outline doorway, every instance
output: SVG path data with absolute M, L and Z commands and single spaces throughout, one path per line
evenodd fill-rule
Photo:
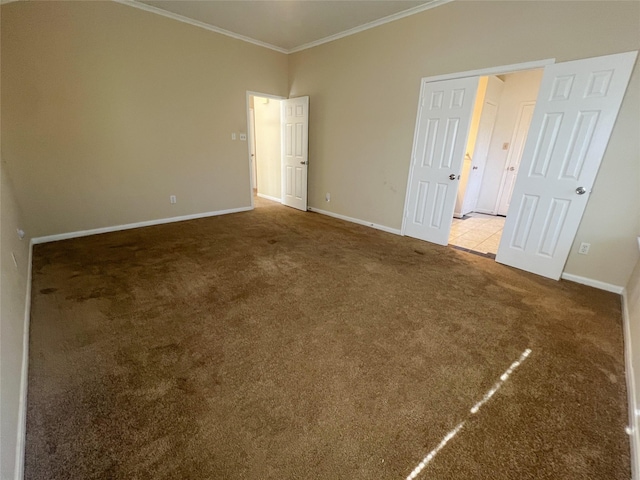
M 442 245 L 448 244 L 458 189 L 480 76 L 511 73 L 545 67 L 531 121 L 530 134 L 522 152 L 521 171 L 514 183 L 508 214 L 496 256 L 497 262 L 557 280 L 561 277 L 587 203 L 637 57 L 637 51 L 627 52 L 554 64 L 553 60 L 424 78 L 422 82 L 403 220 L 402 234 Z
M 281 144 L 281 100 L 277 98 L 255 94 L 249 94 L 249 138 L 250 172 L 252 195 L 272 201 L 281 202 L 281 184 L 282 172 L 281 159 L 282 155 Z
M 249 184 L 251 191 L 251 206 L 255 207 L 254 196 L 277 202 L 307 212 L 308 184 L 308 164 L 309 96 L 287 98 L 247 91 L 246 95 L 249 166 Z
M 480 77 L 457 194 L 456 203 L 448 244 L 461 249 L 477 252 L 493 258 L 497 253 L 520 164 L 544 70 L 535 69 L 507 74 Z

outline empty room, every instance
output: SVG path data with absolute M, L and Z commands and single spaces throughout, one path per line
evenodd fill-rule
M 155 1 L 149 0 L 59 1 L 3 0 L 0 6 L 1 299 L 0 352 L 0 476 L 1 480 L 120 479 L 639 479 L 640 316 L 640 3 L 636 1 L 491 1 L 477 0 L 385 1 Z

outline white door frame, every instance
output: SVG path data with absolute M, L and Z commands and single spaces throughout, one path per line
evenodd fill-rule
M 414 164 L 413 159 L 415 156 L 415 139 L 418 133 L 420 110 L 422 99 L 423 90 L 422 86 L 424 83 L 457 79 L 476 76 L 484 76 L 508 74 L 528 70 L 543 68 L 556 62 L 555 58 L 541 60 L 500 66 L 462 72 L 425 77 L 422 78 L 420 82 L 421 88 L 416 117 L 414 136 L 414 144 L 412 148 L 411 160 L 407 183 L 404 207 L 402 221 L 401 235 L 405 236 L 405 230 L 409 204 L 409 188 L 413 175 Z
M 280 100 L 284 100 L 288 98 L 286 97 L 252 91 L 246 91 L 246 110 L 247 126 L 246 130 L 247 134 L 247 156 L 249 164 L 249 171 L 248 182 L 251 205 L 251 209 L 255 209 L 253 194 L 253 188 L 251 182 L 251 153 L 250 142 L 254 142 L 255 139 L 251 135 L 256 132 L 251 132 L 250 124 L 251 120 L 250 107 L 250 96 Z M 257 185 L 257 177 L 256 179 L 256 187 Z

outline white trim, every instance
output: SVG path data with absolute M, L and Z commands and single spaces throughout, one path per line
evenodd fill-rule
M 20 386 L 18 412 L 18 423 L 16 447 L 15 468 L 15 480 L 23 480 L 24 474 L 26 435 L 27 400 L 28 380 L 29 348 L 30 317 L 31 295 L 32 275 L 33 241 L 30 241 L 29 248 L 28 264 L 25 301 L 25 306 L 23 326 L 23 349 Z
M 112 0 L 112 1 L 179 21 L 194 26 L 211 31 L 285 54 L 290 54 L 311 48 L 343 38 L 403 18 L 422 12 L 453 1 L 454 0 L 433 0 L 428 3 L 399 12 L 330 36 L 289 49 L 281 47 L 233 32 L 178 14 L 150 5 L 131 0 Z M 19 0 L 2 0 L 4 2 L 17 1 Z
M 264 42 L 242 35 L 196 20 L 174 13 L 149 5 L 135 1 L 127 0 L 111 0 L 117 3 L 153 13 L 194 26 L 227 36 L 232 38 L 250 43 L 255 45 L 273 50 L 281 53 L 288 54 L 289 50 Z
M 497 212 L 489 210 L 477 208 L 476 208 L 472 211 L 475 213 L 479 213 L 488 215 L 492 215 L 497 216 Z
M 292 48 L 286 51 L 286 53 L 294 53 L 311 48 L 362 32 L 363 31 L 388 23 L 422 12 L 453 1 L 454 0 L 432 0 L 431 2 L 421 5 L 393 14 L 364 24 L 327 37 Z
M 630 324 L 630 318 L 628 306 L 627 292 L 625 288 L 622 294 L 622 307 L 623 325 L 624 347 L 626 383 L 627 388 L 629 419 L 629 430 L 631 453 L 631 461 L 632 479 L 636 480 L 640 480 L 640 429 L 638 421 L 637 403 L 634 374 Z
M 308 207 L 308 210 L 316 213 L 339 219 L 353 223 L 366 226 L 383 231 L 389 233 L 397 235 L 401 235 L 401 231 L 397 229 L 355 218 L 315 208 L 316 207 Z
M 618 294 L 623 294 L 624 290 L 624 287 L 600 281 L 564 272 L 561 274 L 561 279 L 585 285 L 606 291 Z
M 282 203 L 280 198 L 275 197 L 260 193 L 257 193 L 257 196 L 268 200 L 280 203 Z
M 422 82 L 432 82 L 456 79 L 477 76 L 483 76 L 500 75 L 514 73 L 522 71 L 543 68 L 556 62 L 555 58 L 546 59 L 533 61 L 479 69 L 476 70 L 431 76 L 422 78 Z
M 33 244 L 38 244 L 99 234 L 157 225 L 177 222 L 215 216 L 242 212 L 252 210 L 254 207 L 240 207 L 238 208 L 208 212 L 146 221 L 100 228 L 39 237 L 33 238 L 32 241 Z

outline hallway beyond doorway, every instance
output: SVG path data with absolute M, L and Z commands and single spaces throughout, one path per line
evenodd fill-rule
M 482 214 L 473 212 L 462 219 L 454 218 L 453 220 L 449 238 L 449 243 L 454 246 L 482 253 L 497 254 L 498 249 L 506 217 Z

